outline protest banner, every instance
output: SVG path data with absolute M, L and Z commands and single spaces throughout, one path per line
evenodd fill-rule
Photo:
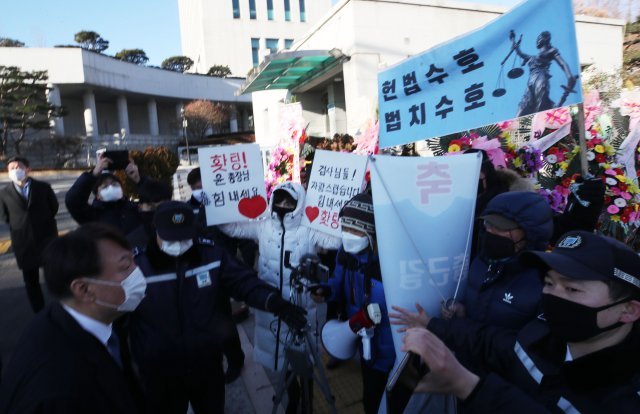
M 528 0 L 480 29 L 419 54 L 379 73 L 378 78 L 378 91 L 380 114 L 380 147 L 387 147 L 462 131 L 534 113 L 581 102 L 582 97 L 574 18 L 570 0 Z
M 260 149 L 257 144 L 242 144 L 238 145 L 199 148 L 198 152 L 203 188 L 207 225 L 214 225 L 259 218 L 267 209 L 267 202 Z
M 377 238 L 386 302 L 389 309 L 394 305 L 415 311 L 415 303 L 420 303 L 430 316 L 440 316 L 441 301 L 462 296 L 468 269 L 472 229 L 481 161 L 481 153 L 436 157 L 406 157 L 374 156 L 370 162 L 372 190 Z M 393 335 L 396 354 L 400 356 L 401 336 L 394 328 Z
M 362 190 L 367 164 L 367 157 L 354 154 L 320 150 L 316 150 L 307 189 L 305 205 L 305 213 L 302 220 L 302 225 L 339 237 L 341 237 L 338 215 L 341 209 L 346 202 Z

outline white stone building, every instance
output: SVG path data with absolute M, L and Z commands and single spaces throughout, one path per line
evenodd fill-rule
M 342 0 L 305 34 L 297 38 L 290 50 L 267 56 L 256 72 L 248 78 L 240 91 L 253 93 L 254 116 L 256 139 L 266 148 L 278 143 L 278 113 L 280 107 L 292 93 L 303 105 L 308 135 L 331 137 L 335 132 L 355 134 L 367 120 L 374 117 L 377 104 L 377 74 L 381 70 L 448 40 L 466 33 L 484 25 L 508 10 L 507 8 L 444 0 L 400 0 L 388 1 L 366 0 Z M 622 65 L 622 45 L 625 21 L 615 19 L 575 16 L 580 62 L 583 66 L 593 64 L 605 71 L 619 69 Z
M 86 144 L 96 146 L 126 143 L 128 148 L 140 148 L 155 144 L 176 145 L 182 138 L 180 109 L 188 102 L 199 99 L 217 101 L 232 105 L 234 109 L 227 131 L 232 133 L 252 130 L 251 117 L 251 96 L 236 96 L 236 91 L 243 79 L 225 79 L 199 75 L 178 73 L 160 69 L 140 66 L 77 48 L 0 48 L 0 65 L 15 66 L 27 71 L 47 70 L 51 89 L 48 98 L 52 103 L 66 107 L 68 116 L 52 119 L 52 131 L 57 137 L 70 136 L 87 137 Z
M 190 57 L 195 63 L 191 71 L 205 74 L 212 65 L 228 65 L 234 76 L 245 77 L 250 70 L 257 65 L 264 55 L 288 48 L 292 43 L 306 32 L 331 9 L 332 0 L 178 0 L 182 51 L 183 55 Z

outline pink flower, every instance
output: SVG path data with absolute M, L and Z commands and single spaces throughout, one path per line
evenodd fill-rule
M 621 192 L 620 196 L 621 195 L 625 200 L 630 200 L 631 198 L 631 194 L 628 192 Z
M 611 205 L 607 208 L 607 212 L 610 214 L 616 214 L 621 210 L 615 205 Z

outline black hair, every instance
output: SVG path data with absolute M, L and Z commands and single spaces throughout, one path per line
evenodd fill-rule
M 172 196 L 172 189 L 168 186 L 162 182 L 147 178 L 139 185 L 138 190 L 139 201 L 142 203 L 154 203 L 171 200 Z
M 59 300 L 72 296 L 70 286 L 73 280 L 84 277 L 96 277 L 102 273 L 102 267 L 98 244 L 102 240 L 111 241 L 130 251 L 131 247 L 126 239 L 117 229 L 101 223 L 89 223 L 81 226 L 77 229 L 51 242 L 44 251 L 43 257 L 45 282 L 50 293 Z
M 192 188 L 197 182 L 201 181 L 201 172 L 200 167 L 197 167 L 189 172 L 187 176 L 187 182 Z
M 111 179 L 117 182 L 122 188 L 122 183 L 120 179 L 116 176 L 110 173 L 106 173 L 102 172 L 97 178 L 92 190 L 93 194 L 96 195 L 98 191 L 98 189 L 107 179 Z
M 24 157 L 18 156 L 14 156 L 8 159 L 6 164 L 7 166 L 11 163 L 14 162 L 18 162 L 23 164 L 28 168 L 30 165 L 28 159 Z

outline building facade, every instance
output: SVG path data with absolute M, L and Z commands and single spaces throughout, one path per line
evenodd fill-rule
M 277 64 L 278 55 L 268 56 L 273 65 L 260 65 L 266 69 L 250 76 L 241 91 L 266 90 L 253 93 L 254 116 L 256 140 L 264 146 L 272 146 L 278 143 L 277 116 L 280 107 L 292 93 L 303 106 L 308 135 L 331 137 L 335 132 L 355 135 L 366 122 L 375 118 L 377 105 L 377 76 L 379 71 L 449 40 L 483 26 L 508 10 L 504 7 L 483 5 L 445 0 L 400 0 L 388 1 L 366 0 L 340 0 L 328 14 L 305 34 L 297 38 L 290 51 L 283 53 L 282 65 Z M 621 20 L 586 16 L 576 16 L 576 30 L 581 66 L 594 65 L 604 71 L 616 71 L 622 66 L 622 46 L 625 22 Z M 339 64 L 324 67 L 312 78 L 290 83 L 286 89 L 276 90 L 283 77 L 269 73 L 271 67 L 282 67 L 292 56 L 285 53 L 315 53 L 319 57 L 323 55 L 341 56 Z M 290 69 L 285 67 L 281 73 L 286 74 Z
M 224 131 L 233 133 L 253 130 L 251 96 L 236 96 L 235 92 L 243 80 L 178 73 L 160 69 L 140 66 L 77 48 L 0 48 L 0 65 L 18 67 L 25 71 L 44 70 L 48 72 L 50 90 L 48 98 L 51 103 L 65 107 L 67 116 L 51 119 L 53 135 L 59 137 L 82 137 L 87 148 L 96 149 L 102 146 L 125 145 L 128 149 L 143 148 L 149 145 L 175 145 L 183 139 L 181 109 L 190 101 L 200 99 L 222 102 L 232 107 L 231 118 Z
M 332 8 L 332 0 L 178 0 L 182 51 L 183 55 L 190 57 L 195 63 L 191 71 L 199 73 L 206 73 L 212 65 L 228 65 L 234 76 L 245 77 L 249 71 L 259 63 L 266 54 L 289 48 L 294 40 L 305 33 Z

